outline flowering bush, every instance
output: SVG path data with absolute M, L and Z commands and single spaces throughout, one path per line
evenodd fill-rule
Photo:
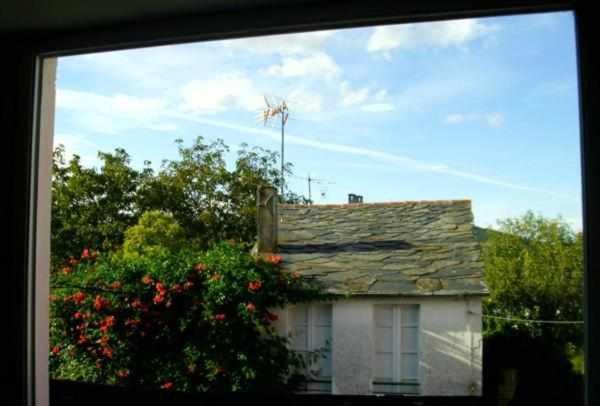
M 102 254 L 86 249 L 79 258 L 71 258 L 62 266 L 63 272 L 52 273 L 50 367 L 52 378 L 150 387 L 181 391 L 283 391 L 293 389 L 299 378 L 293 371 L 302 369 L 302 357 L 289 349 L 287 338 L 279 336 L 272 325 L 278 318 L 271 310 L 293 303 L 332 299 L 299 277 L 280 271 L 281 259 L 252 257 L 239 245 L 220 243 L 205 253 L 186 249 L 152 251 L 142 255 L 129 255 L 119 252 Z

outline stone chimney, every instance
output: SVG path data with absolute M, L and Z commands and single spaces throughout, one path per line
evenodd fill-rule
M 277 206 L 278 200 L 277 189 L 271 186 L 259 186 L 257 192 L 257 235 L 258 233 L 257 249 L 258 253 L 273 253 L 277 251 L 278 241 L 278 223 Z
M 363 196 L 354 194 L 352 194 L 352 193 L 348 195 L 348 203 L 351 204 L 358 204 L 363 203 Z

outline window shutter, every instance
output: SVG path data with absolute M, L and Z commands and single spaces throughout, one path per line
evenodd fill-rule
M 394 341 L 393 326 L 393 306 L 375 305 L 375 344 L 376 348 L 375 361 L 375 380 L 380 381 L 387 381 L 392 382 L 394 379 L 394 354 L 393 345 Z
M 418 305 L 412 305 L 410 306 L 403 306 L 399 309 L 400 313 L 401 334 L 400 341 L 400 359 L 401 365 L 400 370 L 402 381 L 418 381 L 418 340 L 419 334 Z

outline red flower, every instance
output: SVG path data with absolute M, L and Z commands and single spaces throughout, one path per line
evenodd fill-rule
M 115 316 L 111 315 L 109 316 L 107 316 L 100 324 L 100 328 L 99 328 L 101 332 L 106 333 L 110 327 L 114 326 L 115 322 Z
M 75 319 L 79 319 L 83 318 L 83 314 L 81 312 L 77 311 L 73 314 L 73 318 Z
M 117 281 L 114 282 L 109 286 L 113 289 L 120 289 L 122 286 L 121 282 Z
M 266 318 L 270 321 L 277 321 L 279 316 L 273 313 L 267 312 L 266 314 Z
M 161 303 L 165 300 L 165 297 L 163 296 L 164 295 L 158 294 L 154 296 L 153 300 L 154 304 L 158 304 L 157 305 Z
M 194 270 L 196 270 L 199 274 L 207 269 L 207 266 L 206 265 L 202 263 L 199 263 L 194 265 Z
M 73 269 L 69 267 L 65 267 L 62 269 L 62 273 L 66 275 L 69 274 L 73 272 Z
M 81 255 L 81 258 L 89 258 L 90 255 L 89 250 L 88 248 L 84 248 Z
M 113 355 L 113 351 L 110 347 L 106 347 L 102 349 L 102 354 L 106 357 L 110 359 L 112 359 Z
M 253 313 L 255 311 L 256 307 L 253 303 L 249 303 L 246 305 L 246 309 L 249 313 Z
M 99 295 L 97 295 L 94 302 L 94 308 L 98 311 L 99 311 L 108 306 L 108 300 Z
M 218 321 L 224 321 L 226 319 L 226 315 L 222 313 L 221 313 L 214 315 L 214 319 Z
M 110 339 L 110 337 L 106 335 L 103 335 L 100 339 L 96 340 L 96 343 L 101 345 L 103 347 L 107 347 Z
M 129 371 L 125 369 L 121 369 L 116 372 L 116 375 L 121 378 L 125 378 L 129 376 Z
M 89 340 L 89 338 L 83 334 L 81 334 L 78 339 L 78 344 L 82 345 L 83 344 L 87 343 Z
M 165 381 L 161 386 L 160 388 L 162 389 L 169 390 L 173 388 L 174 384 L 172 381 Z
M 157 282 L 156 285 L 156 291 L 159 292 L 160 295 L 163 296 L 166 294 L 167 290 L 164 284 L 163 283 Z
M 142 282 L 147 285 L 149 285 L 153 283 L 154 282 L 152 278 L 148 275 L 146 275 L 142 278 Z
M 58 355 L 60 352 L 60 347 L 57 345 L 56 345 L 51 349 L 51 353 L 54 355 Z
M 267 257 L 267 261 L 273 264 L 277 265 L 281 263 L 282 261 L 282 257 L 279 255 L 268 255 Z
M 85 300 L 86 296 L 84 292 L 78 291 L 80 292 L 75 293 L 72 297 L 73 302 L 77 304 L 80 304 Z
M 250 291 L 254 292 L 258 290 L 262 287 L 262 283 L 260 280 L 256 280 L 249 283 L 248 288 Z

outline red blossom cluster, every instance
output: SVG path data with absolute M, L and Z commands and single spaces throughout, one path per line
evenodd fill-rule
M 97 295 L 95 298 L 94 303 L 94 307 L 96 311 L 100 311 L 103 309 L 108 307 L 110 303 L 109 302 L 108 300 L 100 295 Z
M 249 313 L 253 313 L 255 311 L 256 307 L 253 303 L 249 303 L 246 305 L 246 309 Z
M 251 292 L 255 292 L 259 290 L 262 286 L 262 282 L 260 280 L 257 280 L 253 281 L 248 284 L 248 288 Z
M 157 282 L 155 287 L 157 292 L 153 299 L 154 304 L 159 304 L 163 303 L 166 299 L 166 297 L 167 289 L 163 283 Z
M 83 302 L 86 298 L 86 294 L 83 292 L 79 291 L 71 296 L 71 300 L 76 304 L 79 305 L 83 303 Z
M 106 317 L 101 321 L 100 325 L 99 330 L 104 333 L 107 333 L 109 329 L 115 325 L 115 316 L 111 315 Z
M 275 314 L 270 312 L 266 312 L 265 317 L 268 321 L 277 321 L 278 319 L 278 315 Z
M 268 255 L 266 259 L 267 259 L 267 261 L 275 265 L 279 265 L 282 262 L 283 258 L 279 255 L 271 254 L 273 255 Z
M 226 319 L 226 315 L 222 313 L 221 313 L 214 315 L 214 319 L 218 321 L 224 321 Z
M 207 268 L 208 267 L 204 264 L 202 263 L 198 263 L 194 265 L 194 270 L 200 273 L 204 272 Z
M 121 378 L 125 378 L 129 376 L 129 370 L 125 369 L 121 369 L 116 372 L 116 375 Z
M 172 381 L 166 381 L 159 387 L 162 389 L 169 390 L 173 388 L 174 384 Z

